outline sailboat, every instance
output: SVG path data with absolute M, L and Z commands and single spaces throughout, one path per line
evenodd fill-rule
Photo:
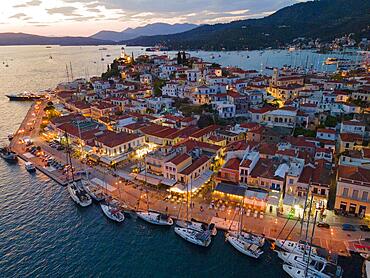
M 136 213 L 139 218 L 149 223 L 156 225 L 165 226 L 169 226 L 173 225 L 173 221 L 172 218 L 167 215 L 160 213 L 152 211 L 149 211 L 149 194 L 148 192 L 146 193 L 147 197 L 147 211 L 137 211 Z
M 123 222 L 125 218 L 123 213 L 117 208 L 113 207 L 109 202 L 103 202 L 105 203 L 100 203 L 100 206 L 104 214 L 110 219 L 117 222 Z
M 100 202 L 104 200 L 107 197 L 105 193 L 96 186 L 95 186 L 90 182 L 86 180 L 82 180 L 82 185 L 84 189 L 87 193 L 92 199 L 92 200 L 96 202 Z
M 304 274 L 305 272 L 310 273 L 314 277 L 325 278 L 334 277 L 339 278 L 343 276 L 343 271 L 341 267 L 322 258 L 315 258 L 307 256 L 294 254 L 281 251 L 277 251 L 279 258 L 283 260 L 285 264 L 287 264 L 295 268 L 300 269 Z M 288 269 L 297 274 L 298 270 Z
M 188 224 L 182 227 L 180 226 L 175 227 L 174 230 L 176 234 L 177 234 L 184 239 L 189 242 L 200 246 L 207 247 L 210 245 L 211 241 L 211 232 L 209 229 L 200 231 L 195 229 L 194 228 L 193 222 L 187 220 L 186 223 Z M 189 205 L 189 197 L 188 186 L 186 186 L 187 188 L 187 214 L 186 216 L 188 220 L 189 215 L 188 211 Z
M 125 218 L 124 215 L 124 213 L 118 208 L 114 205 L 113 206 L 112 202 L 106 199 L 105 200 L 105 201 L 100 203 L 100 206 L 104 214 L 110 219 L 117 222 L 123 222 Z
M 237 233 L 226 233 L 225 237 L 228 242 L 237 250 L 243 254 L 253 258 L 259 258 L 263 253 L 263 252 L 259 245 L 262 244 L 260 243 L 264 243 L 264 240 L 260 242 L 259 240 L 258 243 L 260 244 L 258 245 L 253 243 L 252 242 L 249 237 L 246 236 L 247 232 L 243 234 L 242 230 L 242 226 L 244 209 L 244 198 L 243 200 L 240 212 L 239 229 Z
M 275 244 L 277 248 L 278 247 L 287 252 L 301 255 L 306 254 L 310 251 L 309 250 L 310 246 L 306 243 L 300 242 L 291 241 L 287 240 L 275 240 Z M 311 247 L 311 252 L 314 254 L 318 253 L 317 252 L 317 248 L 312 246 Z
M 67 189 L 71 198 L 74 202 L 82 207 L 86 207 L 92 204 L 92 200 L 91 198 L 82 187 L 81 181 L 76 181 L 74 177 L 74 173 L 71 156 L 70 157 L 70 152 L 69 145 L 67 145 L 66 151 L 67 153 L 67 162 L 71 167 L 72 181 L 67 184 Z M 68 144 L 68 136 L 66 132 L 65 134 L 66 140 Z

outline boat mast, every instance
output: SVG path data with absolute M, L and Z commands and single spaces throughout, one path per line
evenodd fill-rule
M 305 277 L 307 277 L 309 264 L 310 264 L 310 260 L 312 249 L 313 240 L 315 229 L 317 217 L 318 211 L 317 209 L 315 212 L 314 222 L 312 230 L 312 233 L 310 241 L 309 253 L 306 266 L 305 271 Z
M 74 176 L 74 172 L 72 160 L 70 153 L 70 148 L 68 134 L 65 130 L 65 136 L 67 144 L 67 149 L 66 147 L 67 155 L 67 162 L 71 167 L 71 169 L 72 181 L 75 182 Z
M 243 222 L 244 206 L 244 195 L 242 198 L 242 203 L 240 213 L 239 228 L 239 235 L 243 234 L 242 233 Z

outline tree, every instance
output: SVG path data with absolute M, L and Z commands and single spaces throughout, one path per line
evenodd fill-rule
M 202 114 L 199 119 L 197 123 L 197 124 L 199 128 L 202 128 L 206 127 L 215 123 L 213 118 L 212 115 L 206 114 Z
M 337 125 L 337 121 L 338 122 L 336 117 L 329 115 L 328 115 L 326 119 L 324 124 L 325 124 L 326 127 L 335 127 Z
M 161 96 L 162 96 L 162 90 L 161 90 L 164 85 L 166 84 L 165 80 L 160 79 L 156 79 L 153 84 L 153 88 L 154 96 L 158 97 Z

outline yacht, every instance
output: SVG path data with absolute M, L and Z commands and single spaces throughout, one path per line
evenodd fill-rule
M 249 256 L 253 258 L 259 258 L 263 253 L 263 252 L 259 246 L 255 244 L 248 243 L 244 238 L 244 237 L 238 234 L 236 235 L 226 234 L 226 240 L 237 250 L 245 255 Z
M 173 225 L 173 221 L 172 218 L 167 215 L 162 214 L 160 213 L 149 211 L 145 212 L 136 212 L 136 213 L 139 218 L 152 224 L 165 226 L 169 226 Z
M 74 182 L 70 182 L 67 186 L 67 189 L 69 193 L 69 194 L 73 201 L 82 207 L 86 207 L 92 204 L 92 200 L 90 196 L 86 193 L 86 191 L 79 187 L 79 186 L 76 181 L 72 181 Z
M 0 149 L 0 156 L 5 160 L 9 162 L 16 162 L 18 158 L 16 157 L 18 156 L 7 147 L 3 147 L 1 148 Z
M 177 226 L 184 228 L 189 228 L 199 232 L 203 232 L 204 231 L 209 230 L 212 236 L 216 236 L 217 234 L 217 229 L 214 223 L 209 224 L 209 225 L 199 222 L 198 223 L 195 219 L 191 219 L 191 221 L 176 221 Z
M 46 95 L 32 93 L 30 92 L 22 92 L 24 93 L 14 94 L 10 94 L 6 95 L 10 101 L 30 101 L 42 99 Z
M 28 162 L 25 163 L 25 168 L 28 172 L 32 173 L 36 171 L 36 167 L 32 164 L 34 163 Z
M 309 272 L 317 276 L 314 277 L 325 278 L 334 277 L 338 278 L 342 277 L 343 271 L 341 267 L 335 264 L 330 262 L 323 258 L 316 256 L 314 257 L 306 255 L 300 255 L 286 252 L 282 251 L 277 251 L 278 257 L 284 261 L 284 263 L 291 265 L 291 266 L 305 270 L 309 261 L 308 268 Z
M 310 245 L 302 242 L 298 242 L 286 240 L 275 240 L 275 245 L 281 249 L 287 252 L 292 253 L 303 255 L 304 253 L 308 254 L 310 247 Z M 311 247 L 311 253 L 313 254 L 317 254 L 318 249 L 315 247 Z
M 96 186 L 92 185 L 90 182 L 83 180 L 82 183 L 83 188 L 92 199 L 92 200 L 96 202 L 100 202 L 104 200 L 106 198 L 106 194 Z
M 283 269 L 290 277 L 295 278 L 315 278 L 320 277 L 309 271 L 307 271 L 307 275 L 305 275 L 305 270 L 303 269 L 291 266 L 292 265 L 283 264 Z
M 174 230 L 176 234 L 177 234 L 184 239 L 189 242 L 200 246 L 207 247 L 210 245 L 211 241 L 211 235 L 210 231 L 206 230 L 208 231 L 199 232 L 190 228 L 175 227 Z
M 104 214 L 110 219 L 117 222 L 123 222 L 125 218 L 123 213 L 118 209 L 115 207 L 111 206 L 111 204 L 107 203 L 100 203 L 100 206 Z
M 243 232 L 242 231 L 239 235 L 240 238 L 242 238 L 242 240 L 250 244 L 253 244 L 258 246 L 259 247 L 263 247 L 265 243 L 265 237 L 256 235 L 251 233 Z M 235 237 L 236 236 L 239 234 L 235 231 L 230 231 L 228 234 Z

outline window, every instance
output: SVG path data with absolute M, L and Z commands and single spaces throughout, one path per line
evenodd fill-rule
M 363 201 L 367 201 L 368 197 L 368 192 L 364 191 L 362 195 L 362 199 Z
M 294 182 L 294 180 L 290 178 L 289 180 L 289 184 L 293 184 Z
M 344 188 L 343 191 L 342 197 L 343 195 L 343 197 L 347 197 L 348 195 L 349 188 L 348 190 L 348 188 Z
M 358 195 L 359 191 L 357 190 L 353 190 L 352 197 L 354 199 L 358 199 Z

